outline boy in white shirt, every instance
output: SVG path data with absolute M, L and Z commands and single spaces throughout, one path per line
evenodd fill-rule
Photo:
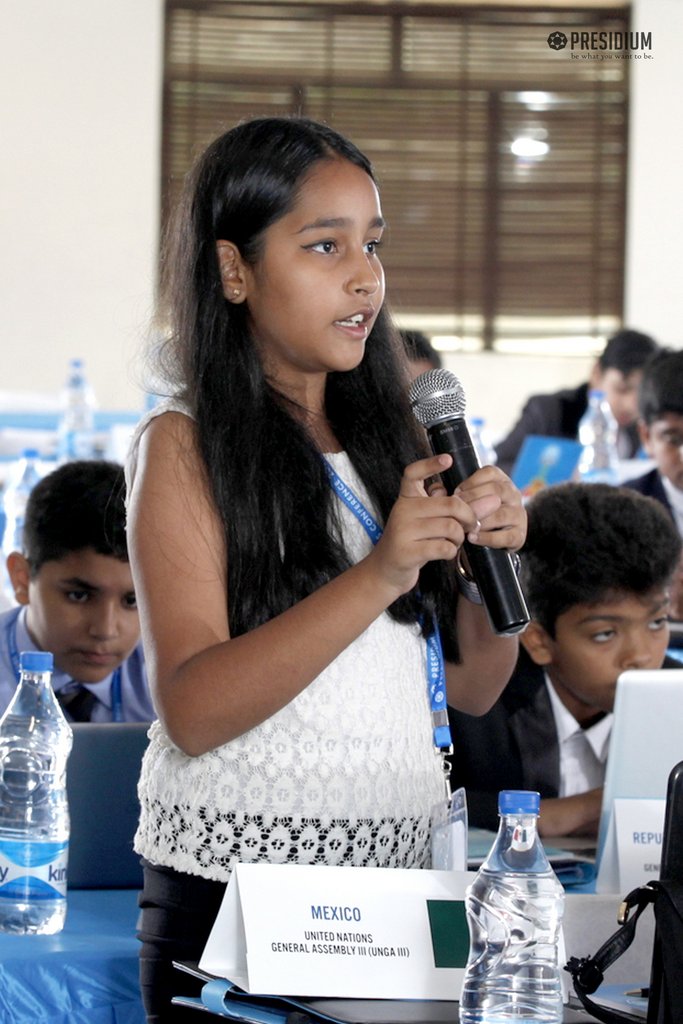
M 140 635 L 139 617 L 126 544 L 123 467 L 111 462 L 90 460 L 67 462 L 35 484 L 27 502 L 22 551 L 13 551 L 7 558 L 7 567 L 18 606 L 0 615 L 0 714 L 6 709 L 19 680 L 19 658 L 21 651 L 46 650 L 54 655 L 53 687 L 69 721 L 150 721 L 156 717 L 149 690 Z
M 522 552 L 522 583 L 532 619 L 521 639 L 519 660 L 510 681 L 494 707 L 479 719 L 450 710 L 454 744 L 453 785 L 466 787 L 471 825 L 495 829 L 497 794 L 502 789 L 532 789 L 541 792 L 540 832 L 544 835 L 597 834 L 617 677 L 628 669 L 680 668 L 680 663 L 665 657 L 669 639 L 668 617 L 671 581 L 679 561 L 682 543 L 667 512 L 654 500 L 610 485 L 570 483 L 547 488 L 537 494 L 527 507 L 529 522 L 527 541 Z

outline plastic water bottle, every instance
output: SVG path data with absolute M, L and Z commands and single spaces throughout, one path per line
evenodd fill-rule
M 469 421 L 469 430 L 471 439 L 477 453 L 481 465 L 495 465 L 497 458 L 495 450 L 489 442 L 487 436 L 484 417 L 472 417 Z
M 2 558 L 0 562 L 0 581 L 3 591 L 10 602 L 14 604 L 14 593 L 6 565 L 6 558 L 13 551 L 23 551 L 23 533 L 27 501 L 32 489 L 42 476 L 38 468 L 39 452 L 35 449 L 25 449 L 15 465 L 10 479 L 4 493 L 3 503 L 4 527 L 2 534 Z
M 504 791 L 499 794 L 500 827 L 492 849 L 466 893 L 466 910 L 470 934 L 470 950 L 460 999 L 459 1018 L 462 1024 L 505 1024 L 509 1022 L 543 1024 L 562 1024 L 562 994 L 558 956 L 559 933 L 564 906 L 564 892 L 548 861 L 537 833 L 537 822 L 540 800 L 538 792 Z
M 585 482 L 599 482 L 617 485 L 619 481 L 617 440 L 618 426 L 603 391 L 590 390 L 587 410 L 580 421 L 578 429 L 579 441 L 583 447 L 578 466 L 579 478 Z
M 69 818 L 66 788 L 66 765 L 72 742 L 72 731 L 56 699 L 51 683 L 53 656 L 48 652 L 23 652 L 20 657 L 21 677 L 14 695 L 0 722 L 0 931 L 24 934 L 52 934 L 61 930 L 65 922 Z
M 96 403 L 93 391 L 88 382 L 84 370 L 84 365 L 82 359 L 72 359 L 69 363 L 68 375 L 62 394 L 62 411 L 58 425 L 57 458 L 59 463 L 80 459 L 90 459 L 95 457 L 94 411 Z
M 28 498 L 35 484 L 40 480 L 41 474 L 38 467 L 39 453 L 36 449 L 28 448 L 23 450 L 5 490 L 3 505 L 5 516 L 5 526 L 2 545 L 4 556 L 15 550 L 22 551 L 24 521 Z

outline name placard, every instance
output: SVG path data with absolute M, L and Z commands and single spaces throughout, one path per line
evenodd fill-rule
M 636 887 L 659 877 L 663 831 L 666 801 L 649 799 L 625 799 L 617 798 L 614 802 L 604 847 L 599 866 L 596 887 L 598 893 L 625 893 Z
M 466 872 L 287 865 L 241 864 L 234 871 L 199 966 L 205 971 L 228 979 L 248 992 L 321 997 L 456 1000 L 459 995 L 469 948 L 469 936 L 464 907 L 465 889 L 475 874 Z

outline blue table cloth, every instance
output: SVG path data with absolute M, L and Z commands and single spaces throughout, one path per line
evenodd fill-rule
M 51 936 L 14 936 L 0 933 L 0 1023 L 5 1024 L 144 1024 L 144 1015 L 139 992 L 138 965 L 138 942 L 135 937 L 138 892 L 131 890 L 69 890 L 66 926 L 61 933 Z

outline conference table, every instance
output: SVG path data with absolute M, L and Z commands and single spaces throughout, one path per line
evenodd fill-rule
M 69 890 L 67 919 L 63 931 L 53 936 L 14 936 L 0 933 L 0 1024 L 145 1024 L 138 979 L 138 942 L 135 936 L 137 913 L 137 890 Z M 591 953 L 614 930 L 616 897 L 601 897 L 585 893 L 568 898 L 565 913 L 565 935 L 568 953 Z M 616 966 L 614 981 L 648 978 L 652 922 L 644 921 L 637 941 L 629 952 L 639 957 L 630 964 L 628 954 Z M 565 1008 L 564 1022 L 590 1022 L 593 1018 L 583 1012 Z M 457 1007 L 453 1004 L 451 1023 L 457 1022 Z
M 0 1021 L 4 1024 L 144 1024 L 145 1019 L 139 992 L 138 965 L 138 942 L 135 936 L 137 913 L 137 890 L 69 890 L 67 917 L 63 931 L 55 935 L 19 936 L 0 934 Z

